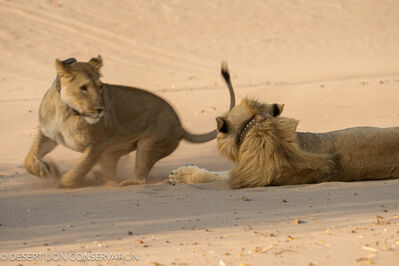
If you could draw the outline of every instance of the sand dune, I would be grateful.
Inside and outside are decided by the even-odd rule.
[[[127,188],[110,188],[90,186],[73,190],[56,188],[52,183],[27,174],[23,167],[23,160],[37,130],[39,102],[55,77],[54,60],[72,57],[85,61],[98,54],[104,56],[103,81],[145,88],[165,98],[177,109],[185,127],[194,132],[206,132],[215,127],[215,118],[228,109],[228,94],[219,72],[221,59],[228,61],[238,100],[248,95],[267,102],[285,103],[284,115],[300,119],[299,130],[318,132],[363,125],[386,127],[399,125],[399,3],[395,1],[319,1],[313,0],[272,1],[238,0],[196,1],[173,0],[169,1],[63,1],[59,0],[15,1],[0,0],[0,151],[0,260],[13,252],[53,253],[136,252],[140,255],[136,265],[148,265],[155,262],[167,265],[281,265],[354,265],[359,264],[396,265],[399,258],[399,197],[399,180],[375,182],[327,183],[312,185],[231,190],[224,184],[214,184],[171,186],[164,180],[172,169],[190,162],[212,170],[228,169],[232,164],[218,155],[214,142],[198,145],[183,142],[173,154],[159,162],[151,172],[147,185]],[[56,162],[64,172],[78,162],[79,155],[60,146],[47,157]],[[120,174],[127,177],[133,172],[134,155],[128,155],[120,164]],[[4,263],[12,265],[36,265],[46,261],[10,261],[9,257]],[[128,261],[96,261],[87,263],[114,265],[133,263]],[[53,264],[77,264],[70,259]]]

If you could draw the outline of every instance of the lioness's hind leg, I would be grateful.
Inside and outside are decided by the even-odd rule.
[[[27,171],[32,174],[39,177],[48,177],[52,172],[57,175],[58,171],[54,165],[50,165],[42,161],[42,158],[56,147],[57,143],[44,135],[40,130],[33,143],[27,156],[26,156],[24,164]]]
[[[117,173],[117,165],[121,156],[129,152],[115,151],[111,151],[113,152],[106,152],[102,154],[99,160],[99,165],[101,174],[101,178],[102,177],[109,180],[118,182],[122,181],[118,178]]]
[[[133,178],[122,181],[121,185],[124,186],[130,185],[145,184],[148,175],[151,169],[157,161],[169,155],[175,150],[179,143],[178,139],[173,140],[169,139],[165,140],[157,141],[143,139],[138,142],[136,153],[136,159],[135,170]]]
[[[222,171],[214,172],[203,169],[196,166],[184,166],[186,167],[181,167],[174,170],[169,174],[169,182],[174,185],[181,184],[193,184],[206,183],[218,181],[228,181],[228,171]]]

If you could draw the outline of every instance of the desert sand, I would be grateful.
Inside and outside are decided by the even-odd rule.
[[[264,265],[399,265],[399,180],[343,183],[333,183],[231,190],[223,183],[172,186],[166,181],[169,171],[191,162],[211,170],[226,170],[232,164],[219,156],[214,141],[204,144],[182,142],[174,153],[156,164],[146,185],[119,188],[88,185],[78,189],[61,189],[48,180],[42,180],[27,173],[23,166],[23,160],[38,129],[38,109],[41,99],[55,77],[54,60],[72,57],[84,62],[101,53],[104,61],[102,81],[148,89],[164,98],[176,108],[185,127],[193,132],[202,133],[215,128],[215,118],[228,109],[228,92],[220,76],[220,63],[223,59],[228,62],[238,101],[247,95],[265,102],[285,103],[283,115],[301,120],[298,130],[320,132],[356,126],[390,127],[399,125],[399,2],[395,0],[275,1],[271,0],[141,1],[116,0],[108,1],[49,0],[23,1],[0,0],[0,206],[0,265],[42,265],[46,263],[57,265]],[[54,161],[65,172],[81,158],[79,154],[58,146],[46,159]],[[134,158],[134,154],[122,158],[119,168],[120,175],[126,177],[132,175]],[[103,258],[117,253],[124,255],[119,259]],[[97,253],[101,258],[83,256]]]

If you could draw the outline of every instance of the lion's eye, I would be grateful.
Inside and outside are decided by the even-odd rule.
[[[88,86],[81,86],[80,88],[81,90],[86,92],[88,88],[86,87]]]

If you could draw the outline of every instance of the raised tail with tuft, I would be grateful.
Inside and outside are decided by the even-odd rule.
[[[217,130],[216,129],[210,132],[203,134],[192,134],[187,131],[183,128],[184,132],[184,134],[183,138],[188,141],[194,143],[200,143],[207,142],[216,138],[217,134]],[[227,65],[226,61],[222,61],[221,69],[221,73],[228,87],[230,95],[230,106],[229,110],[231,110],[235,105],[235,95],[232,84],[231,83],[229,71]]]

